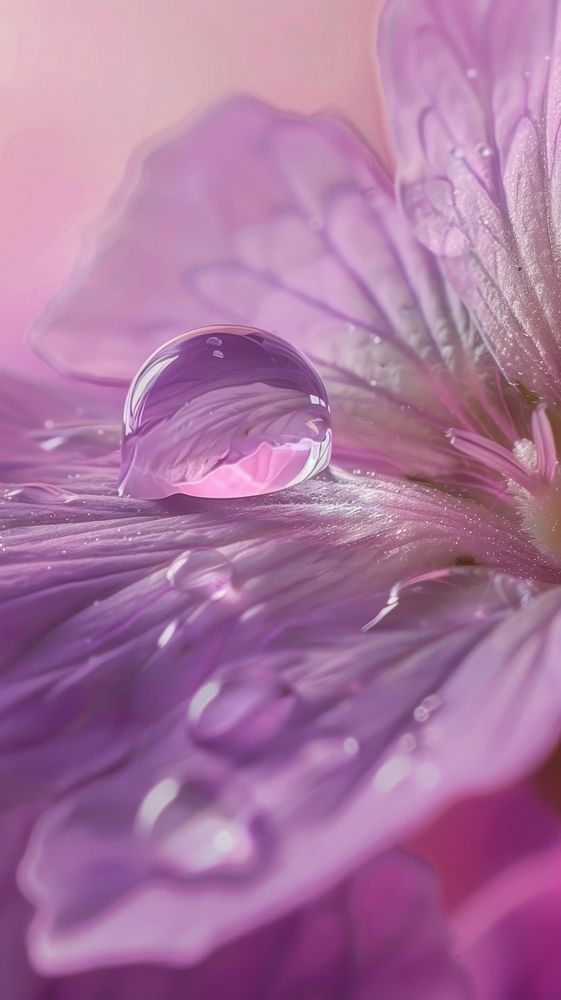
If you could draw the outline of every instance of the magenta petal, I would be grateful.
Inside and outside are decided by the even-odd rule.
[[[559,928],[561,920],[561,850],[558,843],[547,850],[528,855],[492,880],[464,905],[456,920],[459,951],[473,978],[479,1000],[500,1000],[513,996],[552,999],[561,994],[561,960],[559,950]]]
[[[463,1000],[468,997],[467,979],[451,956],[451,944],[437,896],[436,884],[428,869],[409,855],[397,851],[369,862],[330,892],[280,920],[226,946],[195,967],[171,969],[147,964],[147,956],[140,965],[96,970],[59,978],[44,978],[32,968],[25,945],[30,910],[14,883],[14,867],[30,817],[16,814],[3,818],[1,828],[3,851],[1,871],[0,952],[2,987],[6,1000],[146,1000],[208,1000],[217,996],[225,1000],[280,1000],[316,996],[326,1000],[366,1000],[379,993],[386,1000]]]
[[[559,316],[561,293],[557,264],[559,224],[555,207],[559,200],[560,177],[558,141],[560,132],[559,9],[556,0],[528,3],[523,0],[415,0],[390,0],[383,16],[380,45],[386,90],[398,154],[398,181],[402,204],[419,237],[440,259],[445,273],[458,290],[494,356],[509,379],[520,382],[547,399],[559,401]]]

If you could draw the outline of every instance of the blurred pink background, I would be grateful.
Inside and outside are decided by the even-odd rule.
[[[277,105],[306,112],[329,108],[352,120],[379,148],[382,118],[374,59],[375,20],[380,0],[81,0],[0,0],[0,205],[0,339],[4,365],[30,366],[30,357],[24,341],[25,330],[69,274],[83,232],[99,214],[122,173],[131,151],[142,141],[204,108],[207,103],[234,92],[252,93]]]

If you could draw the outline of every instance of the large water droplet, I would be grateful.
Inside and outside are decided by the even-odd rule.
[[[211,548],[200,548],[188,551],[177,557],[169,567],[166,574],[167,580],[176,590],[188,592],[194,590],[204,591],[207,597],[216,600],[226,596],[231,588],[233,568],[231,561],[219,551]]]
[[[185,875],[195,877],[210,874],[231,875],[242,874],[254,865],[258,854],[258,837],[249,820],[238,810],[230,808],[220,802],[219,789],[203,778],[178,778],[170,776],[159,781],[144,798],[137,815],[136,827],[140,835],[147,839],[159,860]]]
[[[201,743],[211,743],[233,752],[244,752],[272,739],[283,729],[295,705],[295,695],[275,677],[247,672],[217,680],[212,680],[199,689],[191,701],[187,715],[189,728],[194,738]]]
[[[326,391],[317,373],[300,353],[278,337],[255,328],[228,326],[192,331],[164,345],[148,359],[132,381],[125,405],[120,492],[140,498],[157,498],[179,493],[203,497],[242,497],[277,491],[312,477],[328,465],[331,448],[331,430]]]
[[[386,601],[372,620],[363,627],[364,632],[374,628],[406,629],[431,628],[438,630],[455,628],[472,624],[496,621],[512,609],[528,603],[535,596],[536,590],[531,582],[479,567],[453,567],[437,570],[407,579],[395,585],[391,590]]]

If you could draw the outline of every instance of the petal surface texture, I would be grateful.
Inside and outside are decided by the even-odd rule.
[[[561,235],[557,209],[561,178],[559,148],[561,113],[560,26],[558,2],[549,0],[534,4],[518,0],[418,0],[390,0],[385,9],[379,43],[386,92],[398,157],[398,185],[401,202],[419,238],[436,254],[506,376],[549,401],[559,402],[561,285],[557,265]]]
[[[3,602],[2,795],[5,805],[32,800],[49,787],[58,798],[38,822],[20,872],[24,890],[38,908],[33,935],[35,962],[53,973],[124,960],[199,961],[213,949],[327,888],[374,850],[382,850],[454,795],[514,778],[547,752],[559,729],[559,693],[554,654],[561,622],[553,571],[514,530],[507,513],[417,485],[378,479],[352,483],[326,479],[249,503],[177,498],[159,503],[133,501],[115,494],[119,459],[111,429],[115,403],[108,392],[103,416],[88,416],[87,393],[79,393],[80,427],[75,427],[76,405],[62,393],[5,382],[4,430],[14,452],[3,502],[3,577],[10,598]],[[155,908],[168,916],[161,922],[149,919]]]

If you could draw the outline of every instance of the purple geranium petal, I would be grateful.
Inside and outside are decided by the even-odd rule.
[[[190,969],[174,969],[148,964],[149,956],[142,956],[142,964],[45,979],[32,968],[25,945],[31,910],[14,883],[14,867],[29,825],[30,815],[15,813],[4,817],[0,827],[3,852],[1,869],[0,954],[3,996],[10,1000],[94,1000],[101,997],[122,1000],[176,1000],[181,997],[198,1000],[221,996],[222,1000],[288,1000],[292,998],[317,996],[325,1000],[364,1000],[378,994],[386,1000],[463,1000],[470,995],[466,977],[452,959],[450,942],[438,899],[435,881],[428,869],[410,856],[397,850],[368,863],[317,901],[308,904],[279,921],[224,947],[205,962]]]
[[[411,235],[395,203],[391,181],[356,135],[328,119],[309,120],[275,112],[256,101],[239,99],[217,109],[200,124],[164,142],[131,170],[118,205],[79,268],[73,283],[35,329],[35,343],[61,369],[104,378],[129,379],[152,350],[189,329],[215,323],[249,323],[278,334],[305,352],[321,371],[332,403],[336,460],[351,470],[459,478],[465,465],[444,436],[451,426],[496,433],[508,446],[525,431],[512,393],[489,368],[490,360],[465,311],[444,280],[436,262]],[[509,397],[506,411],[498,400],[497,390]]]
[[[229,659],[181,695],[176,687],[175,705],[154,707],[165,680],[165,663],[159,664],[151,685],[139,680],[129,710],[143,725],[133,760],[75,792],[48,811],[37,826],[21,870],[24,888],[38,909],[33,941],[35,960],[44,969],[56,971],[150,956],[158,961],[196,962],[221,943],[315,894],[375,848],[381,849],[453,795],[513,779],[548,751],[557,734],[561,715],[556,652],[561,630],[561,598],[554,589],[534,599],[521,582],[464,568],[454,576],[425,583],[442,588],[438,594],[415,591],[402,617],[397,607],[359,638],[339,624],[337,637],[319,634],[310,646],[299,639],[296,658],[290,628],[255,652],[260,635],[250,628],[249,650],[240,645],[240,626],[229,632]],[[443,611],[433,610],[438,595]]]
[[[360,484],[320,481],[249,504],[237,501],[218,503],[178,498],[157,505],[116,496],[119,456],[114,448],[113,401],[107,401],[107,419],[97,425],[90,415],[88,393],[79,392],[81,417],[70,398],[63,413],[64,392],[53,411],[53,389],[44,391],[42,412],[56,414],[39,423],[39,389],[5,379],[6,400],[19,393],[22,406],[16,423],[13,408],[5,407],[3,433],[14,454],[4,473],[2,586],[3,683],[1,691],[3,767],[2,800],[26,796],[48,783],[58,790],[120,758],[150,718],[156,719],[179,699],[189,698],[229,655],[241,659],[260,649],[263,662],[270,655],[273,672],[286,666],[282,658],[320,658],[333,641],[335,665],[355,646],[360,661],[372,638],[359,630],[378,613],[395,581],[425,570],[451,565],[456,558],[494,565],[505,572],[551,579],[552,571],[523,538],[512,538],[514,525],[507,515],[421,487],[380,480]]]
[[[527,855],[482,888],[462,908],[456,919],[459,953],[469,969],[475,983],[478,1000],[501,1000],[508,997],[554,998],[559,995],[561,976],[561,963],[559,947],[559,929],[561,918],[561,851],[558,841],[544,851]]]
[[[560,194],[559,140],[561,84],[557,61],[559,54],[559,6],[556,0],[529,3],[524,0],[414,0],[390,0],[383,16],[380,51],[399,163],[399,189],[404,208],[421,240],[436,253],[505,374],[550,401],[559,401],[561,288],[558,272],[559,225],[556,209]]]

